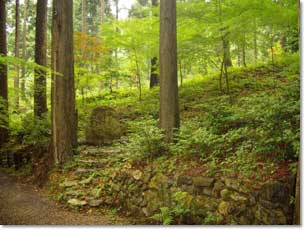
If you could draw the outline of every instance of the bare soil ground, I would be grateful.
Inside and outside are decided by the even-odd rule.
[[[111,225],[120,225],[125,223],[121,220],[112,220],[108,216],[92,214],[89,215],[72,212],[62,208],[43,194],[32,185],[29,185],[18,182],[6,174],[0,171],[0,225]]]

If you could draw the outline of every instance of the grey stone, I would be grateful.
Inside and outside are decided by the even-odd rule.
[[[181,174],[178,178],[177,182],[178,186],[185,185],[192,185],[193,182],[191,177],[182,175]]]
[[[68,199],[68,204],[72,205],[73,206],[83,206],[87,205],[87,202],[83,200],[74,199],[70,199],[69,201]]]
[[[61,183],[60,186],[61,187],[71,187],[79,185],[78,184],[78,182],[76,181],[65,181]]]
[[[213,185],[211,184],[213,184],[215,180],[214,178],[202,177],[194,177],[193,180],[193,185],[197,187],[209,187]]]
[[[93,207],[97,207],[101,205],[103,202],[104,201],[100,199],[98,200],[92,199],[94,200],[90,200],[89,202],[89,206]]]

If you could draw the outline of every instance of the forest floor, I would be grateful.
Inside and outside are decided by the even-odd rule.
[[[119,219],[114,219],[105,215],[99,215],[96,213],[86,214],[82,214],[66,210],[61,207],[56,203],[48,198],[41,190],[37,189],[33,186],[22,183],[4,173],[5,172],[0,171],[0,182],[1,186],[0,193],[0,224],[3,225],[111,225],[115,224],[117,225],[127,223],[125,220]]]

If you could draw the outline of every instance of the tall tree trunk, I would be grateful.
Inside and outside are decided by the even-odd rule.
[[[228,36],[225,36],[223,42],[223,47],[225,54],[225,64],[227,67],[231,67],[232,65],[230,50],[230,43],[227,37]]]
[[[159,77],[157,71],[156,73],[157,69],[157,57],[153,57],[151,60],[151,66],[150,81],[150,88],[154,88],[152,87],[159,85]]]
[[[116,18],[116,22],[118,22],[119,18],[119,0],[115,0],[115,4]],[[118,49],[115,49],[115,65],[117,69],[118,67]],[[115,77],[116,79],[116,84],[119,85],[118,78],[117,74]],[[119,30],[117,26],[116,28],[116,32],[119,33]],[[113,84],[111,80],[111,85]]]
[[[100,0],[100,15],[101,25],[105,22],[105,15],[106,5],[105,0]],[[99,27],[101,28],[101,26]]]
[[[150,88],[153,88],[154,86],[159,85],[159,76],[157,72],[156,73],[157,69],[157,64],[158,60],[157,57],[153,57],[151,60],[151,66],[150,83]],[[152,0],[152,7],[157,7],[158,5],[158,0]]]
[[[87,3],[86,1],[88,0],[82,0],[82,31],[83,33],[87,33]]]
[[[7,65],[5,64],[0,64],[0,147],[7,141],[8,135],[8,94],[7,73]],[[7,54],[7,50],[6,29],[6,0],[0,0],[0,55],[2,56],[6,56]]]
[[[180,79],[180,86],[184,85],[183,84],[183,80],[184,76],[183,75],[182,64],[181,57],[179,60],[179,65]]]
[[[242,45],[242,62],[243,66],[247,67],[246,66],[246,41],[245,34],[243,34]]]
[[[36,13],[36,22],[35,53],[35,62],[42,66],[47,66],[47,4],[48,0],[37,0]],[[40,117],[47,112],[46,84],[46,71],[39,69],[35,69],[34,86],[34,114],[36,117]]]
[[[299,159],[298,165],[296,181],[295,190],[295,202],[294,217],[294,221],[293,221],[295,225],[299,225],[301,224],[300,217],[300,161]]]
[[[257,62],[258,55],[257,42],[257,28],[256,19],[254,19],[254,34],[253,38],[254,46],[254,59],[256,65]]]
[[[20,31],[20,5],[19,0],[16,0],[15,11],[15,57],[18,58],[19,58],[19,49]],[[14,77],[14,81],[15,97],[15,108],[17,112],[19,109],[19,67],[20,66],[16,65],[16,76]]]
[[[25,60],[26,60],[26,42],[27,28],[28,10],[29,0],[25,0],[24,3],[24,8],[23,23],[22,40],[22,59]],[[21,71],[21,95],[22,99],[25,99],[25,80],[26,82],[25,75],[25,67],[23,64]]]
[[[141,80],[141,76],[138,60],[138,56],[136,50],[134,50],[135,54],[136,71],[136,72],[138,80],[139,97],[139,101],[143,100],[142,99],[142,87]]]
[[[165,132],[167,142],[171,141],[173,137],[173,132],[175,128],[179,128],[180,124],[178,94],[177,64],[177,44],[176,21],[176,0],[161,0],[160,5],[160,73],[160,126]]]
[[[75,95],[74,76],[73,38],[73,2],[71,1],[53,0],[52,32],[52,68],[55,72],[52,76],[53,80],[52,89],[52,150],[54,158],[54,162],[61,165],[67,161],[72,155],[77,143],[76,126]]]

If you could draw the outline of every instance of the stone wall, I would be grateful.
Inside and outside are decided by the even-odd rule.
[[[113,177],[111,181],[111,197],[132,215],[147,217],[147,220],[151,220],[151,216],[159,212],[161,207],[168,207],[174,210],[176,206],[182,207],[186,214],[178,216],[174,223],[185,224],[241,224],[245,225],[260,224],[267,225],[292,224],[293,218],[293,205],[291,201],[294,195],[295,177],[291,175],[276,181],[259,182],[255,181],[230,178],[192,177],[184,175],[180,175],[176,177],[167,176],[161,173],[143,171],[130,169],[117,172]],[[183,200],[178,204],[174,194],[183,193]]]

